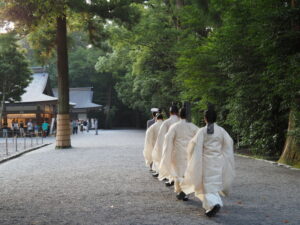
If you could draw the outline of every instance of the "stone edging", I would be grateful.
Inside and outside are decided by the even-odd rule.
[[[257,158],[253,157],[240,154],[236,153],[234,154],[237,156],[247,158],[257,160],[266,162],[274,165],[280,167],[288,168],[288,169],[300,171],[300,168],[295,168],[289,165],[275,162],[273,161],[262,159]]]
[[[18,158],[18,157],[22,156],[22,155],[30,152],[41,148],[49,145],[53,143],[46,143],[48,144],[43,144],[35,147],[33,148],[28,149],[19,153],[8,157],[9,158],[5,158],[1,160],[0,159],[0,164],[1,164],[8,161],[12,159]]]

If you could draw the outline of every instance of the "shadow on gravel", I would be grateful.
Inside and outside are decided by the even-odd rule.
[[[268,219],[261,211],[261,209],[257,208],[252,208],[241,206],[236,206],[232,205],[227,207],[225,206],[221,209],[219,213],[213,220],[218,223],[226,225],[243,225],[241,224],[262,225],[267,223],[266,219]]]

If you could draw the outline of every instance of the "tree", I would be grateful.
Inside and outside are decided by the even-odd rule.
[[[299,109],[300,104],[300,100],[298,99],[297,105],[296,105],[292,108],[290,112],[289,119],[288,131],[286,140],[283,152],[279,160],[280,163],[283,163],[291,165],[299,168],[300,166],[300,114],[300,107]]]
[[[220,17],[219,13],[211,6],[212,2],[207,0],[197,1],[191,0],[186,2],[185,6],[179,11],[179,16],[181,27],[180,39],[176,47],[177,47],[178,57],[176,61],[176,78],[182,89],[181,95],[181,99],[192,103],[192,119],[195,123],[203,125],[203,117],[199,111],[205,110],[208,103],[214,103],[217,107],[220,116],[224,110],[223,106],[227,96],[226,90],[227,88],[227,75],[220,70],[217,65],[218,63],[215,47],[212,37],[214,33],[213,30],[219,29]],[[224,120],[219,118],[218,122],[224,125]]]
[[[28,33],[29,32],[35,29],[42,24],[50,23],[51,24],[55,24],[56,30],[57,63],[58,79],[58,106],[57,125],[56,148],[66,148],[71,147],[69,123],[69,100],[68,69],[67,39],[67,24],[66,17],[68,2],[63,0],[57,1],[50,0],[46,1],[15,1],[5,0],[2,13],[5,17],[7,19],[15,22],[17,28],[24,27]]]
[[[171,14],[169,14],[171,7],[167,4],[165,4],[160,1],[149,1],[143,6],[139,7],[141,14],[141,18],[139,22],[129,30],[123,27],[113,24],[108,28],[110,35],[110,44],[114,52],[108,54],[104,57],[100,58],[98,64],[107,66],[102,67],[106,72],[111,73],[118,79],[115,88],[119,97],[123,103],[134,109],[148,114],[151,107],[155,107],[168,108],[172,101],[178,101],[179,90],[175,78],[176,73],[175,64],[177,55],[174,46],[177,41],[178,33]]]
[[[48,1],[34,0],[25,1],[19,0],[4,0],[4,6],[1,13],[5,19],[10,20],[15,22],[16,27],[29,31],[35,29],[44,24],[55,24],[56,34],[57,63],[58,81],[58,106],[57,125],[56,148],[67,148],[71,147],[69,123],[69,99],[68,60],[67,37],[67,16],[72,13],[82,13],[88,26],[90,32],[90,36],[94,37],[95,32],[93,24],[94,17],[104,19],[119,19],[119,21],[129,22],[135,19],[134,9],[129,6],[133,1],[128,0],[126,1],[89,1],[89,5],[85,0],[46,0]]]
[[[1,101],[0,110],[0,126],[2,123],[3,114],[5,111],[5,102],[8,101],[12,102],[20,100],[20,96],[24,93],[24,89],[28,86],[31,78],[31,73],[29,69],[28,70],[28,65],[23,53],[19,50],[16,41],[15,35],[11,33],[6,34],[0,34],[0,96]],[[4,117],[4,122],[7,120]]]
[[[284,161],[291,163],[293,158],[299,161],[298,152],[299,147],[296,141],[299,136],[296,101],[300,89],[299,68],[299,31],[291,28],[291,19],[295,28],[299,17],[299,7],[292,8],[288,1],[278,1],[274,0],[262,1],[213,1],[194,1],[194,7],[186,6],[181,15],[181,28],[184,32],[181,43],[177,65],[177,77],[183,84],[182,97],[195,101],[197,109],[204,109],[209,101],[216,104],[220,113],[219,122],[228,126],[233,137],[241,140],[240,144],[251,149],[252,153],[278,159],[283,149],[288,121],[288,113],[290,110],[290,132],[288,132],[286,148],[291,148],[291,154],[286,154],[289,159]],[[198,3],[210,2],[207,6]],[[209,30],[208,34],[205,30]]]
[[[296,84],[297,89],[296,90],[294,96],[292,96],[293,101],[292,102],[289,115],[289,122],[287,136],[283,152],[278,162],[289,164],[300,168],[300,106],[300,90],[299,92],[300,80],[299,76],[300,70],[300,53],[299,55],[300,48],[299,44],[295,46],[297,50],[291,51],[294,53],[290,58],[291,64],[289,72],[293,75],[293,84]],[[299,15],[300,8],[299,7],[300,3],[295,0],[291,0],[290,3],[290,13],[289,11],[291,26],[291,33],[289,33],[289,38],[295,40],[299,39],[300,33],[300,26],[299,28],[300,21],[299,16],[297,17],[296,15]]]

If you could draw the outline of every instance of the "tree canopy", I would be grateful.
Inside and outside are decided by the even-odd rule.
[[[299,129],[294,126],[292,132],[287,132],[290,111],[297,108],[300,88],[299,70],[300,66],[299,53],[299,4],[295,1],[251,1],[247,0],[237,1],[216,1],[212,0],[200,1],[159,1],[151,0],[140,7],[141,17],[140,22],[130,30],[113,24],[107,28],[110,33],[110,42],[113,52],[101,57],[98,62],[105,71],[115,74],[119,77],[116,86],[119,98],[134,109],[145,110],[155,106],[163,108],[167,108],[172,101],[188,101],[192,103],[193,121],[201,125],[202,116],[200,112],[206,108],[208,103],[214,104],[218,111],[219,117],[218,121],[228,129],[239,145],[250,148],[254,154],[278,158],[281,154],[288,136],[299,137]]]
[[[234,138],[238,146],[249,149],[255,154],[278,159],[282,162],[299,166],[300,156],[299,138],[300,134],[299,100],[300,82],[300,12],[298,0],[223,0],[186,0],[110,1],[91,1],[88,5],[84,0],[62,1],[70,20],[68,27],[70,34],[68,38],[70,57],[70,80],[72,85],[93,85],[99,103],[107,106],[108,112],[115,112],[126,104],[131,110],[147,115],[151,107],[160,107],[166,111],[172,102],[190,102],[192,107],[192,121],[199,126],[203,124],[202,111],[210,104],[214,104],[218,112],[218,122],[227,129]],[[55,55],[51,50],[55,39],[51,35],[53,27],[48,20],[57,15],[59,4],[49,11],[49,16],[45,17],[45,8],[52,6],[53,1],[16,1],[23,7],[21,12],[8,5],[11,9],[9,14],[3,14],[8,18],[21,17],[31,25],[29,40],[39,59],[51,69],[51,61]],[[17,32],[21,34],[28,30],[26,26]],[[27,12],[32,8],[36,9],[35,14]],[[5,0],[6,4],[14,1]],[[72,46],[74,39],[77,44]]]
[[[11,33],[7,34],[0,34],[0,97],[1,101],[0,110],[0,122],[2,122],[3,111],[5,108],[5,102],[8,101],[10,102],[19,101],[21,96],[24,92],[30,81],[31,77],[31,73],[28,67],[28,64],[23,52],[20,50],[18,45],[16,44],[17,40],[14,34]]]

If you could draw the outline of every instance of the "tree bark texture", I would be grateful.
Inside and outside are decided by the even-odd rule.
[[[176,7],[179,9],[183,7],[184,5],[184,0],[176,0]]]
[[[175,5],[176,3],[176,7],[175,14],[176,14],[175,19],[176,28],[179,30],[181,28],[181,24],[180,19],[178,13],[180,9],[184,6],[184,1],[182,0],[176,0]]]
[[[300,113],[300,111],[296,109],[291,109],[290,113],[289,118],[288,132],[285,144],[284,150],[279,160],[280,163],[288,164],[293,166],[300,167],[300,141],[299,134],[295,133],[297,128],[299,133]]]
[[[300,133],[300,96],[297,96],[295,102],[294,107],[292,107],[290,112],[289,119],[288,132],[283,152],[279,160],[280,163],[283,163],[291,165],[300,168]],[[292,29],[295,31],[299,30],[298,29],[298,25],[294,23],[294,20],[291,21]],[[295,8],[297,5],[297,0],[291,0],[291,8]]]
[[[57,60],[58,82],[58,106],[57,125],[56,144],[56,148],[71,148],[70,131],[70,127],[69,104],[69,87],[68,64],[67,39],[67,26],[66,28],[67,23],[66,16],[62,16],[57,18]]]

